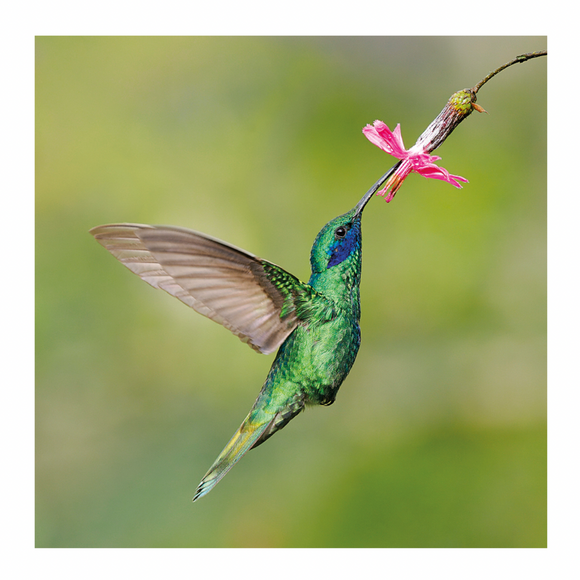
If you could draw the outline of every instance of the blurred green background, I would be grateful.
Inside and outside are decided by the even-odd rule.
[[[372,199],[363,218],[362,345],[358,358],[333,407],[309,409],[269,442],[248,454],[208,497],[192,505],[191,497],[202,476],[246,415],[274,358],[258,355],[224,329],[140,281],[99,246],[87,232],[94,225],[123,221],[184,226],[205,232],[277,263],[306,281],[309,276],[309,250],[318,231],[327,221],[351,208],[394,160],[364,139],[361,128],[377,119],[400,126],[408,148],[456,90],[472,86],[491,70],[522,53],[546,48],[546,37],[352,37],[224,38],[194,37],[37,37],[36,45],[36,547],[546,547],[546,58],[506,69],[481,90],[478,101],[490,114],[472,114],[440,149],[442,167],[471,181],[462,190],[412,174],[391,204]]]

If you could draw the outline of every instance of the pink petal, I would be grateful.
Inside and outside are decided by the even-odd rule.
[[[368,125],[363,129],[363,134],[374,144],[386,152],[400,159],[406,158],[408,154],[406,150],[402,139],[399,125],[398,124],[393,133],[384,122],[376,120],[374,126]]]
[[[457,180],[468,183],[468,180],[460,176],[452,175],[445,169],[433,164],[429,164],[419,168],[415,168],[415,171],[426,178],[430,178],[442,180],[458,188],[462,188],[462,187]]]
[[[372,143],[388,153],[390,153],[391,149],[385,147],[385,141],[379,134],[373,126],[368,125],[363,129],[363,133],[368,140]]]
[[[468,184],[468,180],[460,176],[452,175],[444,168],[437,166],[434,162],[440,160],[439,156],[428,154],[418,141],[409,151],[405,149],[401,133],[400,124],[398,124],[392,132],[383,121],[376,120],[373,125],[367,125],[363,130],[363,134],[374,144],[391,155],[404,161],[376,195],[384,195],[389,191],[386,201],[391,201],[407,176],[412,172],[418,173],[424,177],[442,180],[458,188],[462,187],[459,180]]]
[[[390,146],[396,157],[401,158],[408,155],[407,151],[405,148],[400,129],[400,124],[397,125],[392,133],[388,127],[383,121],[375,121],[375,126],[378,132]]]

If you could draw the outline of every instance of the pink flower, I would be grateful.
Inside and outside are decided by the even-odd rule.
[[[374,144],[386,152],[403,161],[396,170],[386,182],[384,187],[376,194],[383,195],[390,191],[385,201],[390,202],[408,175],[412,172],[418,173],[427,178],[439,179],[447,182],[458,188],[462,187],[459,181],[468,182],[465,178],[451,174],[443,168],[436,165],[434,162],[442,158],[430,155],[425,140],[427,130],[410,150],[406,150],[402,138],[399,123],[392,132],[384,122],[377,120],[373,126],[367,125],[363,130],[363,134]]]

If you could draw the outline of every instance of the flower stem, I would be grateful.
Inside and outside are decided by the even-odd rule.
[[[478,90],[492,78],[510,66],[535,58],[547,55],[547,51],[538,51],[521,55],[493,71],[472,88],[468,88],[458,91],[452,95],[443,109],[424,131],[410,150],[405,149],[398,124],[393,132],[381,121],[375,121],[374,126],[368,125],[362,130],[366,137],[373,143],[388,153],[399,158],[398,162],[380,178],[359,203],[359,213],[372,195],[383,185],[383,189],[377,193],[384,196],[388,191],[386,202],[391,201],[407,176],[413,171],[427,177],[440,179],[460,188],[459,181],[468,182],[464,177],[449,174],[447,170],[433,163],[441,158],[429,154],[438,148],[461,122],[475,110],[479,112],[487,112],[476,103]]]
[[[518,56],[510,62],[506,63],[500,67],[490,73],[476,85],[471,89],[475,93],[487,82],[496,75],[508,67],[518,63],[522,63],[534,58],[547,55],[547,51],[535,51],[537,52],[528,53]]]
[[[475,110],[479,112],[487,112],[476,103],[478,90],[493,77],[513,64],[521,63],[534,58],[547,55],[547,51],[538,51],[521,55],[490,73],[472,88],[467,88],[453,94],[444,108],[418,139],[414,147],[429,153],[439,147],[457,126]]]
[[[475,104],[477,99],[475,94],[472,89],[464,89],[453,94],[446,105],[440,113],[430,124],[418,139],[413,149],[422,150],[427,153],[430,153],[439,147],[459,124],[475,110],[480,110],[481,108]]]

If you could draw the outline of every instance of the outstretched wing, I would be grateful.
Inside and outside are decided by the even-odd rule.
[[[133,272],[154,287],[163,289],[200,313],[221,324],[257,351],[267,354],[277,349],[298,324],[294,299],[314,291],[310,287],[279,267],[231,245],[197,232],[182,228],[133,224],[110,224],[96,227],[89,231],[97,241]]]

